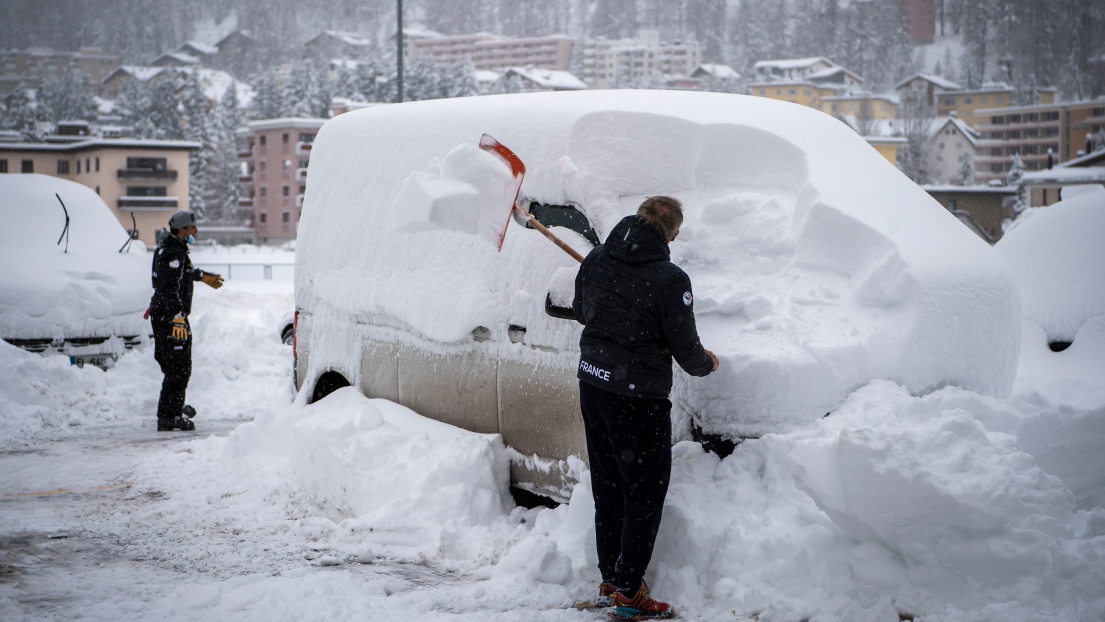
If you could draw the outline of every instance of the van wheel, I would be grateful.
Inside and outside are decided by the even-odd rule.
[[[341,388],[351,386],[351,383],[343,376],[339,373],[334,371],[328,371],[321,375],[316,382],[310,403],[314,403],[323,399],[335,391]]]

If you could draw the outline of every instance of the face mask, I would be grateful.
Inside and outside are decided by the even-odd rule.
[[[194,236],[190,235],[189,235],[187,239],[187,242],[191,244],[195,244],[195,240]]]

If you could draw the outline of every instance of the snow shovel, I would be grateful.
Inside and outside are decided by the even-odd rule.
[[[515,153],[494,138],[487,134],[483,134],[479,144],[480,148],[501,158],[510,168],[516,184],[516,188],[512,212],[516,214],[530,226],[538,231],[579,262],[583,262],[584,257],[549,230],[517,203],[518,196],[526,169],[525,165]],[[501,249],[511,217],[508,216],[499,239],[499,251]]]

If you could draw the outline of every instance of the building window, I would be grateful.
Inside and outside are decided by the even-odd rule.
[[[1041,121],[1055,121],[1059,120],[1059,111],[1052,111],[1050,112],[1045,112],[1041,114]]]
[[[282,189],[282,192],[283,196],[289,196],[290,194],[290,189],[288,185],[284,185]]]
[[[265,212],[261,212],[260,214],[259,212],[259,222],[263,224],[267,222],[267,215]]]
[[[163,197],[167,196],[167,188],[162,186],[127,186],[127,196],[158,197]]]
[[[7,159],[0,159],[0,173],[8,173],[8,163]]]
[[[810,89],[804,89],[803,92],[803,94],[807,96],[811,95],[811,93]]]
[[[98,172],[100,171],[100,158],[96,156],[95,161],[95,171]]]
[[[282,222],[286,224],[291,222],[290,221],[290,213],[288,212],[283,212],[282,217]]]
[[[282,144],[287,145],[289,142],[289,134],[287,133],[283,133],[282,136]]]
[[[167,158],[127,157],[126,162],[127,169],[132,170],[148,171],[153,172],[163,172],[167,170]]]
[[[945,146],[945,143],[943,142],[939,142],[938,145],[938,149],[943,150]]]
[[[99,195],[100,195],[100,186],[96,186],[95,189],[96,194]]]
[[[796,93],[796,89],[788,89],[787,92],[788,95],[795,95]]]
[[[964,98],[963,100],[963,104],[968,105],[973,104],[973,99],[971,98]]]
[[[78,158],[76,161],[76,173],[79,174],[81,173],[81,160]]]
[[[266,187],[261,187],[260,190],[260,197],[265,198],[267,195],[267,191]]]
[[[266,145],[266,136],[262,134],[259,138],[259,145],[263,147],[264,146]]]
[[[981,98],[980,96],[980,104],[986,104],[988,103],[988,99],[986,96],[982,96]]]
[[[953,106],[957,103],[956,102],[954,98],[944,98],[943,102],[945,106]]]
[[[261,173],[262,173],[266,172],[267,164],[264,160],[259,163],[259,169]]]
[[[21,173],[34,173],[34,161],[29,159],[25,159],[21,161]]]
[[[62,175],[68,175],[70,171],[69,162],[68,160],[57,160],[57,174]]]
[[[91,172],[90,159],[91,158],[86,158],[85,161],[85,169],[86,173],[87,173]]]
[[[991,119],[991,124],[996,125],[1000,125],[1005,123],[1005,116],[992,116]]]
[[[316,134],[310,133],[299,133],[299,141],[302,142],[309,143],[314,141]]]

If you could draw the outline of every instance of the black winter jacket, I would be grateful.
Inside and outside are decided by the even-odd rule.
[[[668,244],[657,229],[635,216],[628,216],[616,225],[603,245],[595,247],[585,259],[576,277],[573,310],[576,319],[585,326],[580,341],[581,359],[577,377],[583,381],[614,393],[634,397],[662,399],[669,397],[672,384],[672,356],[690,375],[705,376],[712,371],[712,360],[701,345],[695,323],[691,282],[685,272],[671,262]]]
[[[202,278],[204,272],[194,269],[189,257],[187,242],[171,235],[166,237],[156,249],[153,256],[152,277],[154,291],[150,304],[151,316],[163,319],[170,319],[179,314],[186,316],[190,314],[193,294],[193,284]]]

